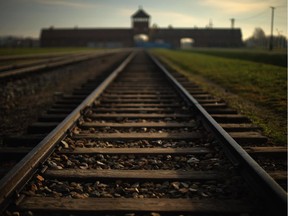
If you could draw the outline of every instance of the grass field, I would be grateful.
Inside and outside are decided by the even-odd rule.
[[[153,50],[156,55],[162,56],[185,73],[187,72],[193,75],[193,79],[203,82],[202,76],[208,81],[217,84],[229,92],[240,97],[234,101],[229,101],[230,104],[251,118],[256,123],[260,125],[264,130],[266,135],[272,138],[276,142],[286,143],[286,128],[287,118],[286,114],[287,108],[287,99],[286,95],[287,89],[287,69],[283,67],[268,64],[253,62],[252,58],[249,61],[245,60],[233,59],[208,55],[192,52],[183,51],[163,50]]]
[[[287,54],[286,50],[279,51],[275,51],[271,52],[267,50],[252,50],[245,48],[247,49],[216,49],[194,48],[190,50],[186,50],[186,52],[193,52],[197,53],[204,54],[221,57],[236,59],[240,59],[245,60],[262,63],[274,65],[278,66],[287,67]]]

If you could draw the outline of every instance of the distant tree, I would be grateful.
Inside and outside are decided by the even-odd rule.
[[[39,40],[35,38],[28,37],[12,36],[1,36],[0,39],[0,47],[7,47],[11,48],[18,47],[35,47],[39,46]]]
[[[153,23],[151,28],[154,29],[158,29],[160,27],[155,23]]]
[[[252,36],[245,40],[245,42],[246,46],[250,47],[261,48],[268,48],[268,44],[270,39],[270,35],[267,35],[266,37],[264,30],[258,27],[256,28],[255,28]],[[287,48],[287,38],[278,32],[278,35],[274,35],[273,37],[273,41],[274,47],[280,49]]]
[[[258,27],[254,29],[253,38],[256,40],[262,40],[266,38],[266,36],[264,30],[261,28]]]
[[[257,26],[254,30],[253,35],[247,39],[245,41],[246,46],[253,47],[267,47],[268,42],[268,38],[266,37],[265,33],[262,28],[258,27]]]

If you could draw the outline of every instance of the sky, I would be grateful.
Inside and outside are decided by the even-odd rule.
[[[160,28],[167,28],[170,24],[174,28],[192,28],[196,27],[201,28],[205,28],[211,22],[214,28],[231,28],[231,19],[235,18],[235,28],[241,28],[242,32],[242,38],[245,39],[252,36],[253,32],[256,27],[262,28],[266,35],[270,35],[271,27],[271,6],[275,7],[274,16],[274,35],[283,35],[287,37],[287,0],[0,0],[0,36],[6,36],[8,35],[39,38],[41,28],[48,28],[52,26],[55,28],[101,28],[106,27],[131,28],[131,20],[130,16],[137,11],[140,5],[151,17],[150,25],[155,24]]]

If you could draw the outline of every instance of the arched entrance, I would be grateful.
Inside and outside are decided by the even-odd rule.
[[[148,35],[144,34],[136,34],[138,35],[134,35],[133,40],[134,38],[134,43],[136,47],[145,47],[145,45],[149,40],[149,39]]]
[[[193,38],[181,38],[180,41],[180,48],[183,49],[191,49],[194,45],[195,42]]]

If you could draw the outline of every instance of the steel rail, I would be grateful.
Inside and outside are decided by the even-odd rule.
[[[250,184],[257,194],[257,196],[265,202],[265,206],[270,209],[273,215],[286,215],[287,205],[287,194],[285,190],[260,166],[234,139],[225,131],[197,101],[167,70],[154,56],[149,53],[148,54],[153,61],[162,71],[168,77],[170,82],[175,86],[180,94],[183,95],[187,102],[192,105],[199,114],[204,121],[203,121],[208,129],[213,132],[213,133],[220,142],[225,150],[227,155],[234,165],[236,165],[238,169],[241,173],[247,182]]]
[[[62,57],[69,55],[86,54],[90,54],[96,51],[91,50],[89,51],[79,51],[61,52],[47,53],[32,54],[34,53],[27,54],[13,55],[0,56],[0,61],[5,61],[18,60],[35,59],[43,59],[47,58]]]
[[[69,128],[75,124],[80,116],[85,107],[90,106],[96,99],[105,89],[118,75],[128,64],[135,56],[135,52],[132,52],[122,63],[119,67],[114,70],[83,102],[69,115],[52,131],[18,163],[0,180],[0,213],[3,212],[13,197],[17,196],[17,192],[22,188],[26,181],[30,179],[32,174],[36,172],[38,166],[49,156],[60,139],[64,137]]]
[[[9,71],[14,70],[22,68],[27,67],[38,65],[42,65],[55,62],[58,62],[62,60],[69,59],[82,56],[88,55],[90,54],[69,54],[65,55],[53,57],[51,57],[44,59],[40,59],[35,58],[35,61],[31,62],[15,63],[7,65],[0,66],[0,71],[1,73],[11,70]]]
[[[114,53],[121,52],[121,50],[115,50],[113,51],[109,51],[101,52],[86,54],[73,55],[71,56],[63,57],[62,56],[63,60],[55,61],[50,62],[48,59],[46,63],[42,63],[33,65],[27,67],[10,70],[6,71],[0,72],[0,79],[10,78],[11,77],[29,73],[36,72],[42,70],[55,68],[57,67],[66,65],[80,62],[89,60],[97,57],[101,57]]]

